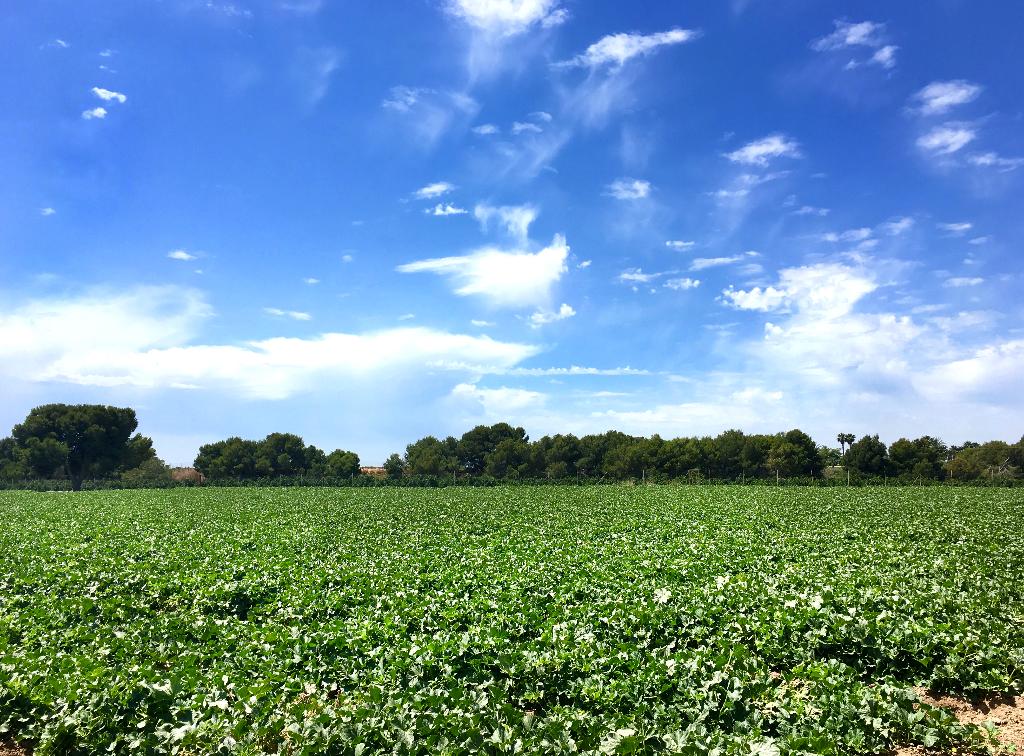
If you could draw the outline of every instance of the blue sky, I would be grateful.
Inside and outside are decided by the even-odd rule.
[[[84,3],[42,0],[5,8],[0,26],[0,229],[0,424],[12,426],[35,404],[54,401],[130,404],[168,462],[188,463],[201,442],[290,430],[325,448],[350,448],[372,464],[423,434],[459,434],[476,423],[509,420],[532,433],[619,431],[667,436],[803,428],[823,443],[843,432],[1014,440],[1024,431],[1022,302],[1024,56],[1018,43],[1024,10],[1018,3],[911,3],[738,0],[638,3],[543,0],[424,0],[393,4],[298,0],[178,0]]]

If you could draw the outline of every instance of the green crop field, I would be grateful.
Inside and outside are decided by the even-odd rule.
[[[189,489],[61,494],[0,493],[0,742],[21,743],[38,753],[632,753],[881,753],[908,743],[948,751],[982,749],[988,736],[939,709],[917,704],[915,685],[951,692],[1020,691],[1024,675],[1024,492],[1012,489],[891,488],[857,489],[701,487],[528,487],[495,489]]]

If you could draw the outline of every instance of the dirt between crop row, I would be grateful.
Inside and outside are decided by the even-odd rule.
[[[1010,752],[1012,747],[1018,754],[1024,752],[1024,696],[1002,696],[973,700],[944,695],[935,695],[922,688],[914,688],[915,692],[924,703],[949,710],[961,723],[983,726],[989,721],[994,725],[1001,752]],[[896,751],[894,756],[923,756],[928,752],[918,747],[907,747]]]

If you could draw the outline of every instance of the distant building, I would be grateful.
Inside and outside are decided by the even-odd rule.
[[[205,483],[205,476],[199,471],[192,467],[179,467],[171,469],[171,479],[176,482],[184,482],[196,484],[201,484]]]
[[[360,473],[369,476],[379,478],[383,478],[387,476],[387,473],[384,467],[374,466],[364,466],[359,469]]]

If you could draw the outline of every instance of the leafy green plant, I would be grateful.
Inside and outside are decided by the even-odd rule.
[[[952,691],[1021,691],[1024,656],[1024,497],[1014,488],[546,487],[478,488],[209,488],[61,493],[1,492],[0,501],[0,737],[26,741],[40,754],[93,753],[709,753],[771,756],[790,753],[882,753],[904,743],[942,749],[981,750],[988,736],[917,700],[914,685]]]

